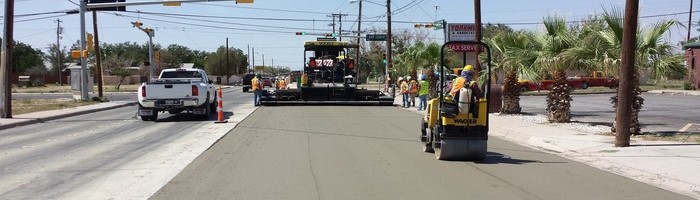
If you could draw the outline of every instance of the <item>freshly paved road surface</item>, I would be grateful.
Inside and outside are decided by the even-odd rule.
[[[437,161],[434,155],[420,151],[418,140],[419,115],[393,107],[313,106],[261,107],[214,145],[195,160],[150,199],[322,199],[540,199],[689,199],[683,196],[552,155],[513,144],[497,138],[489,138],[489,154],[483,163]]]
[[[675,132],[681,129],[689,123],[700,123],[700,96],[671,94],[657,94],[643,93],[642,97],[645,99],[644,104],[639,117],[643,132]],[[615,118],[615,113],[609,99],[615,94],[590,94],[588,95],[572,95],[573,100],[571,110],[572,120],[589,123],[611,126]],[[546,115],[546,105],[545,96],[521,96],[521,101],[522,111],[527,113],[540,114]]]
[[[230,126],[219,134],[224,135],[234,125],[214,125],[213,120],[201,121],[188,114],[173,115],[160,114],[158,122],[142,121],[136,118],[136,106],[127,107],[3,130],[0,130],[0,184],[0,199],[109,199],[115,197],[123,197],[118,199],[146,199],[189,163],[178,162],[182,156],[187,156],[199,148],[205,149],[212,143],[196,146],[197,141],[204,141],[223,126]],[[225,109],[252,108],[252,94],[241,94],[239,87],[224,93]],[[150,193],[143,194],[138,192],[150,190]],[[191,155],[190,161],[198,155]],[[173,173],[170,177],[162,174]],[[177,170],[173,172],[167,170]]]

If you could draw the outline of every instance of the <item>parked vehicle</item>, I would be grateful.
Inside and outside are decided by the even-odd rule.
[[[618,81],[616,78],[609,76],[605,76],[605,73],[601,71],[593,71],[592,76],[588,77],[582,77],[576,76],[567,78],[569,85],[575,89],[586,89],[590,87],[603,87],[616,88],[618,85]],[[550,90],[553,83],[553,80],[532,81],[530,80],[522,79],[517,82],[521,85],[522,91],[531,91]]]
[[[263,87],[272,87],[273,85],[273,81],[271,80],[275,77],[269,77],[267,76],[262,78]]]
[[[158,79],[152,82],[144,83],[138,88],[138,114],[143,121],[157,121],[158,113],[167,111],[171,114],[177,114],[186,111],[198,115],[207,120],[212,111],[216,109],[216,97],[215,88],[205,71],[198,69],[188,69],[180,68],[178,69],[166,69],[162,71]]]

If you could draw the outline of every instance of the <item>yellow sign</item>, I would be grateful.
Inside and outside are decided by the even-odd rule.
[[[163,6],[181,6],[181,2],[170,2],[167,0],[163,2]]]
[[[236,4],[241,3],[251,3],[252,4],[254,0],[236,0]]]

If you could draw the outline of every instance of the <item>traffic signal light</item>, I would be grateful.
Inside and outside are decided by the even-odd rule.
[[[433,24],[429,24],[431,23],[423,25],[426,27],[424,28],[432,28],[433,26]]]
[[[88,32],[86,37],[87,41],[87,49],[91,51],[94,50],[94,46],[93,35],[89,33]]]
[[[387,59],[386,60],[386,55],[385,52],[382,56],[383,60],[381,61],[384,63],[386,63]]]
[[[332,38],[336,37],[336,34],[335,33],[330,33],[332,34],[325,34],[325,37],[334,37]]]
[[[416,28],[421,28],[423,25],[421,23],[417,23],[413,26]]]
[[[136,22],[132,22],[132,25],[135,27],[140,27],[144,24],[143,23],[139,21],[134,21]]]
[[[160,57],[161,55],[159,51],[155,51],[154,54],[154,60],[156,63],[160,62]]]
[[[304,32],[295,32],[295,35],[302,35],[302,36],[307,34]]]

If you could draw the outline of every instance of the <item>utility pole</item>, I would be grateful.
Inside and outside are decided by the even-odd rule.
[[[332,34],[335,34],[336,33],[335,24],[336,26],[335,20],[336,14],[330,14],[332,15],[327,15],[327,17],[331,17],[332,19],[332,23],[328,25],[331,26],[332,26]]]
[[[57,56],[56,54],[57,62],[57,68],[59,81],[59,85],[62,85],[62,80],[61,73],[62,67],[61,60],[62,54],[60,44],[60,40],[61,28],[60,23],[63,22],[59,19],[56,19],[57,27],[56,34],[57,32],[57,37],[56,39],[57,43],[56,48],[57,46]]]
[[[616,117],[616,128],[615,147],[625,147],[630,145],[630,118],[633,100],[632,94],[633,86],[633,78],[635,71],[634,66],[636,43],[636,35],[638,14],[639,4],[639,0],[626,0],[623,35],[620,72],[620,76]]]
[[[253,47],[253,52],[252,56],[253,54],[253,59],[251,59],[253,62],[252,69],[253,67],[253,73],[255,73],[255,47]]]
[[[482,0],[474,0],[475,18],[475,24],[476,28],[475,33],[475,41],[480,42],[482,38],[482,34],[481,29],[482,31],[481,20],[481,6],[480,1]],[[479,55],[481,52],[481,47],[477,47],[476,49],[475,62],[476,60],[475,66],[477,74],[481,69],[481,65],[479,59]]]
[[[690,39],[691,31],[692,20],[693,6],[692,8],[693,4],[693,0],[690,0],[690,4],[689,9],[690,9],[689,14],[689,19],[688,26],[687,37],[686,41],[687,43]]]
[[[89,100],[88,91],[88,72],[87,74],[88,69],[87,65],[88,65],[86,56],[83,55],[83,53],[86,49],[86,47],[85,14],[87,1],[80,0],[80,7],[79,11],[80,15],[80,25],[81,29],[80,44],[80,48],[81,56],[80,60],[81,66],[81,73],[80,77],[81,85],[81,100]]]
[[[389,70],[391,67],[392,59],[392,44],[391,23],[391,0],[387,0],[386,9],[387,7],[387,13],[386,11],[387,17],[387,39],[386,59],[386,63],[385,67],[386,73],[386,77],[385,77],[388,81],[389,74]]]
[[[14,64],[13,62],[14,44],[13,32],[14,14],[14,0],[5,0],[4,23],[4,32],[2,44],[2,62],[1,66],[3,75],[2,77],[2,83],[3,87],[2,98],[2,118],[12,118],[11,95],[11,84],[10,80]]]
[[[361,77],[360,59],[361,43],[361,28],[362,8],[362,1],[360,0],[359,3],[358,20],[358,24],[357,37],[358,35],[357,42],[358,47],[356,50],[356,57],[355,59],[356,63],[355,65],[357,74],[356,81],[357,82],[362,82]]]
[[[226,68],[228,69],[230,67],[229,60],[229,41],[227,36],[226,39]],[[228,81],[228,76],[227,79]]]
[[[343,33],[342,26],[342,17],[344,16],[348,16],[348,14],[344,14],[338,13],[339,14],[334,14],[330,15],[333,17],[333,31],[334,35],[336,33],[335,28],[335,17],[337,17],[339,21],[339,29],[337,34],[339,37],[339,41],[342,41],[342,31]]]
[[[96,63],[96,77],[98,80],[98,94],[99,98],[103,98],[103,70],[101,64],[101,56],[100,52],[98,31],[97,20],[97,15],[96,10],[93,10],[92,13],[93,18],[94,40],[95,49]]]
[[[249,71],[251,66],[250,57],[250,47],[248,43],[247,45],[247,50],[248,54],[247,55],[248,65],[246,70],[246,74],[248,73],[248,69]]]

